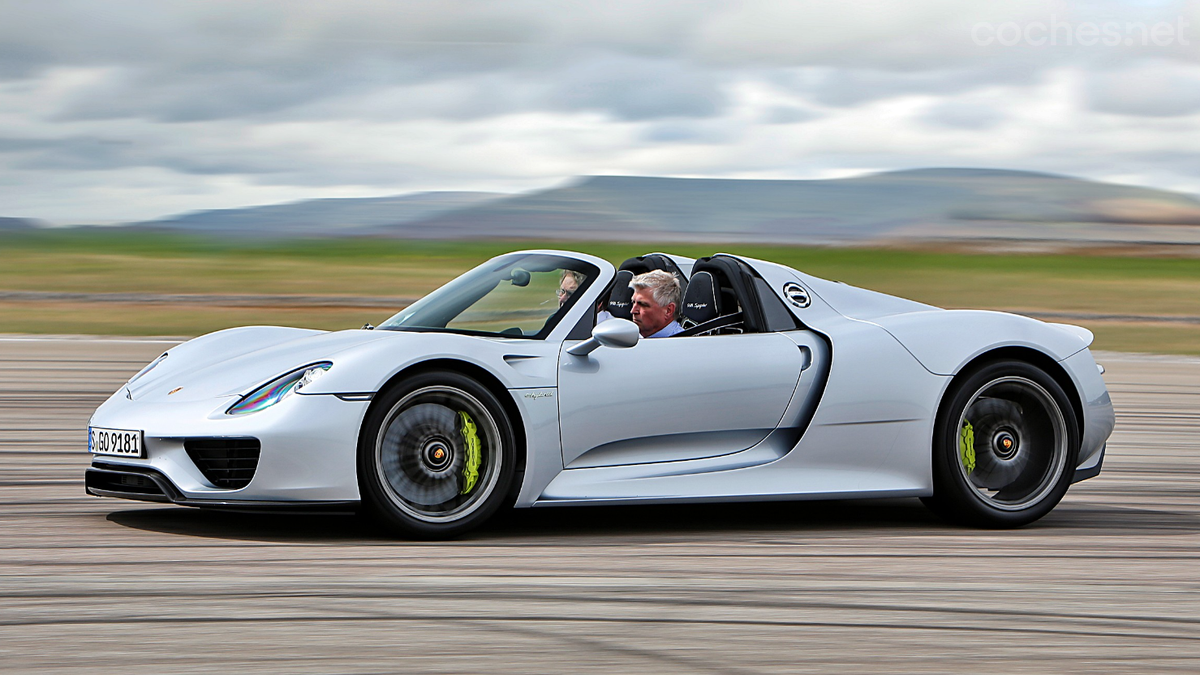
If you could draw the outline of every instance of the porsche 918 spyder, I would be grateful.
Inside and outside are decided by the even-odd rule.
[[[334,332],[263,326],[222,330],[175,346],[143,368],[96,410],[90,421],[86,491],[94,495],[228,509],[358,509],[402,536],[449,537],[480,525],[500,508],[608,504],[916,497],[948,520],[988,527],[1016,527],[1035,521],[1056,506],[1072,483],[1098,475],[1115,416],[1087,330],[1000,312],[947,310],[814,277],[774,263],[725,254],[692,259],[655,252],[614,265],[593,255],[538,249],[511,253],[484,262],[375,327]],[[629,317],[633,275],[664,269],[681,282],[680,334],[645,340]]]

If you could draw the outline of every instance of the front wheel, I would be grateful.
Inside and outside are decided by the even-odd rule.
[[[1072,405],[1060,385],[1042,370],[1022,361],[1003,361],[983,366],[952,389],[938,416],[933,443],[934,496],[922,500],[938,514],[950,520],[985,527],[1019,527],[1038,520],[1057,505],[1070,485],[1080,444],[1078,424]]]
[[[511,425],[499,401],[490,391],[471,378],[449,371],[419,373],[384,393],[368,413],[359,442],[358,473],[364,506],[383,526],[404,535],[426,538],[444,538],[457,535],[481,524],[495,512],[508,495],[514,473],[515,443]]]

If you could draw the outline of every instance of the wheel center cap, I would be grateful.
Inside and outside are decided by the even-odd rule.
[[[438,440],[432,440],[426,444],[422,456],[424,462],[428,468],[434,471],[439,471],[444,469],[451,463],[452,455],[450,448],[444,441]]]
[[[1019,448],[1019,444],[1017,436],[1008,430],[1001,430],[994,435],[992,444],[995,454],[1002,459],[1008,459],[1014,456],[1017,452]]]

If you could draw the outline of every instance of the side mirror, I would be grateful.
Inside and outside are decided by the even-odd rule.
[[[513,286],[524,287],[530,283],[531,278],[531,274],[529,271],[519,268],[515,268],[510,271],[509,278]]]
[[[630,320],[613,318],[599,324],[593,329],[592,337],[568,349],[568,353],[578,356],[585,356],[601,346],[616,348],[629,348],[637,344],[640,338],[640,333],[636,324]]]

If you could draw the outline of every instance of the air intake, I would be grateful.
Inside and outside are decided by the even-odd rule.
[[[240,489],[249,484],[253,477],[258,463],[261,447],[259,440],[252,438],[194,438],[184,440],[185,450],[205,478],[216,487],[227,489]]]

